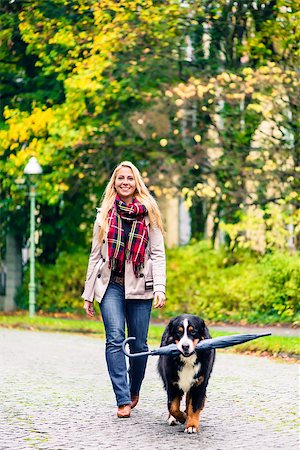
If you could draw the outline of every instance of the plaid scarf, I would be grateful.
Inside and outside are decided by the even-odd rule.
[[[133,202],[127,205],[117,196],[113,207],[110,211],[108,217],[109,225],[108,236],[107,234],[108,244],[109,266],[113,271],[121,273],[123,269],[124,260],[128,261],[132,261],[135,276],[138,277],[140,271],[144,266],[144,260],[145,252],[149,239],[147,227],[144,220],[144,216],[148,213],[146,207],[133,198]],[[122,226],[122,219],[131,222],[131,229],[129,233],[127,242],[125,242],[124,230]]]

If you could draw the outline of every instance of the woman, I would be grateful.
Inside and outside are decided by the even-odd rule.
[[[147,357],[130,358],[129,377],[128,381],[126,362],[121,346],[125,336],[125,323],[127,324],[128,336],[137,337],[130,346],[130,352],[148,351],[147,338],[153,297],[155,308],[162,308],[165,303],[166,272],[165,267],[165,254],[163,236],[163,227],[160,213],[156,202],[147,189],[138,170],[131,162],[126,161],[119,164],[114,171],[104,193],[101,208],[98,212],[94,226],[93,241],[88,266],[84,292],[84,308],[88,316],[94,316],[94,298],[99,302],[106,333],[106,359],[109,373],[118,406],[117,415],[120,419],[130,417],[131,409],[136,406],[147,363]]]

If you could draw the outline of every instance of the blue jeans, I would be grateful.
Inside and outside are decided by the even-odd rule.
[[[134,353],[148,351],[147,338],[152,304],[152,300],[125,300],[125,292],[123,287],[115,283],[110,282],[100,305],[100,308],[106,332],[106,358],[108,370],[115,394],[118,406],[131,403],[131,395],[138,395],[145,373],[147,361],[147,357],[143,356],[129,359],[129,371],[127,372],[126,360],[122,348],[122,343],[125,338],[125,321],[127,325],[128,336],[133,336],[137,339],[130,346],[130,352]]]

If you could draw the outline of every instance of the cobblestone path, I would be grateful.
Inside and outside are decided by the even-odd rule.
[[[77,335],[0,329],[0,450],[15,449],[87,450],[91,449],[140,450],[152,449],[165,450],[190,450],[279,449],[290,450],[299,448],[298,420],[299,378],[299,365],[278,362],[262,358],[219,352],[209,386],[206,407],[202,414],[200,433],[193,435],[185,435],[182,424],[171,428],[167,425],[166,397],[156,371],[157,356],[149,358],[147,373],[138,407],[134,409],[130,419],[117,419],[114,398],[107,373],[104,354],[104,342],[92,337]]]

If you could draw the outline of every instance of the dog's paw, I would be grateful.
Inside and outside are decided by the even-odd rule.
[[[193,426],[189,426],[191,427],[185,428],[184,432],[189,434],[196,433],[198,432],[198,428]]]
[[[171,414],[170,416],[169,414],[168,421],[169,426],[173,426],[178,424],[178,422],[175,417],[174,418]]]

